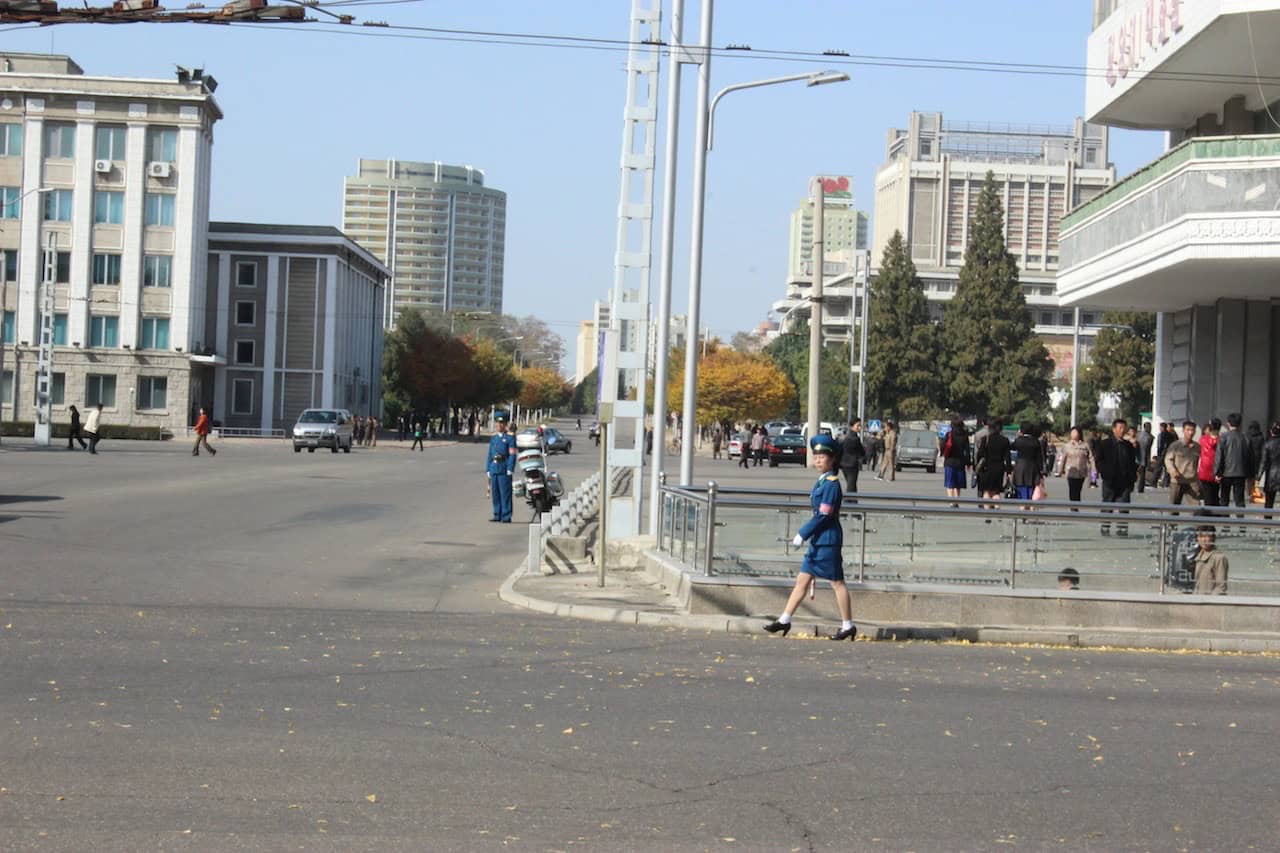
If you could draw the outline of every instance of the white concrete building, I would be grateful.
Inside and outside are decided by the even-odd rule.
[[[203,331],[206,349],[192,357],[205,368],[198,404],[210,409],[215,421],[226,427],[269,432],[291,427],[302,410],[311,407],[343,408],[360,415],[380,415],[385,293],[391,272],[369,252],[333,227],[210,222],[209,230],[207,323]]]
[[[360,159],[356,175],[344,178],[343,231],[392,270],[392,283],[386,294],[385,318],[389,326],[399,311],[409,306],[430,312],[483,311],[501,315],[503,303],[506,193],[484,185],[484,172],[473,167],[409,161]]]
[[[944,121],[942,114],[912,112],[906,128],[889,130],[885,163],[877,173],[873,239],[871,253],[873,278],[893,231],[901,230],[926,291],[933,315],[939,319],[956,288],[968,240],[970,222],[988,171],[992,171],[1005,213],[1005,245],[1018,262],[1020,282],[1037,332],[1044,339],[1061,375],[1070,367],[1073,312],[1061,304],[1055,287],[1060,263],[1059,230],[1065,212],[1098,196],[1115,182],[1114,167],[1109,163],[1107,128],[1077,119],[1073,126],[1017,125]],[[1102,314],[1087,305],[1081,316],[1089,343]]]
[[[1167,131],[1169,148],[1164,155],[1093,199],[1081,199],[1063,221],[1059,294],[1066,305],[1079,303],[1158,312],[1154,418],[1160,421],[1203,420],[1235,411],[1265,424],[1280,417],[1280,155],[1280,111],[1274,87],[1261,84],[1280,75],[1280,3],[1275,0],[1202,0],[1196,1],[1098,0],[1087,48],[1088,66],[1107,70],[1086,81],[1086,106],[1090,122]]]
[[[182,71],[177,79],[130,79],[90,76],[66,56],[0,53],[0,298],[3,302],[3,419],[32,421],[45,248],[52,246],[54,355],[51,382],[54,422],[65,422],[69,404],[85,409],[102,401],[105,423],[176,430],[186,427],[190,400],[199,396],[190,353],[207,343],[205,263],[213,126],[223,116],[212,96],[213,79]]]

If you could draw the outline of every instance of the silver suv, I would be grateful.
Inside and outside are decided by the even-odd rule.
[[[318,447],[328,447],[334,454],[340,449],[345,453],[350,453],[353,441],[352,415],[349,411],[341,409],[306,409],[300,415],[292,431],[293,448],[296,454],[304,448],[313,453]]]

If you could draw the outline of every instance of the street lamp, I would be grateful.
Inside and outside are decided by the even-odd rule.
[[[841,72],[822,71],[778,77],[731,85],[718,92],[708,105],[709,82],[707,65],[703,64],[700,71],[695,137],[694,190],[689,271],[690,281],[687,321],[689,329],[700,330],[700,312],[707,155],[711,148],[711,129],[715,107],[725,95],[738,90],[802,81],[811,86],[847,81],[849,76]],[[698,351],[696,346],[686,346],[685,361],[681,455],[681,484],[692,484],[694,444],[691,440],[695,430],[696,387]],[[655,379],[655,389],[665,384],[667,372],[666,353],[660,350],[657,354],[658,361]],[[665,405],[660,412],[655,398],[655,445],[661,437],[658,433],[658,426],[666,417]],[[658,499],[656,485],[650,500],[656,507]],[[668,317],[658,317],[660,323],[668,322]],[[657,465],[661,465],[662,456],[659,452]]]
[[[10,249],[0,250],[0,319],[7,311],[7,280],[8,256]],[[54,188],[46,187],[37,187],[23,193],[8,203],[17,206],[19,210],[18,214],[21,219],[21,202],[28,196],[50,192]],[[11,388],[12,404],[15,422],[17,420],[18,398],[18,371],[15,370]],[[4,369],[4,340],[0,336],[0,381],[2,381]],[[0,402],[0,423],[3,422],[2,400]],[[14,333],[16,337],[17,313],[15,309]]]

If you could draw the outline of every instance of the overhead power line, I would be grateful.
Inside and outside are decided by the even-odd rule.
[[[1113,72],[1106,68],[1077,65],[899,55],[858,54],[836,49],[815,50],[761,49],[740,44],[732,44],[725,47],[714,47],[709,51],[713,57],[743,61],[755,61],[819,63],[829,66],[873,67],[1073,78],[1104,78]],[[647,44],[627,40],[552,33],[512,32],[404,25],[379,21],[362,23],[364,27],[377,27],[379,33],[360,28],[329,29],[309,26],[305,32],[432,41],[562,49],[582,49],[624,53]],[[1280,84],[1280,76],[1259,76],[1251,72],[1189,71],[1161,70],[1132,75],[1143,79],[1216,84]],[[361,2],[357,0],[339,0],[335,3],[322,3],[321,7]],[[684,49],[699,49],[686,44]]]

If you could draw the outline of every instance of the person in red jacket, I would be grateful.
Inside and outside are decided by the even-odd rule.
[[[1219,484],[1214,471],[1214,465],[1221,426],[1221,420],[1215,417],[1203,426],[1200,441],[1200,453],[1198,469],[1198,477],[1200,481],[1203,502],[1205,506],[1220,506],[1219,493]]]
[[[193,449],[192,456],[200,456],[200,449],[202,444],[211,456],[216,454],[216,450],[208,444],[208,435],[211,429],[210,419],[204,409],[200,408],[198,418],[194,428],[197,438]]]

